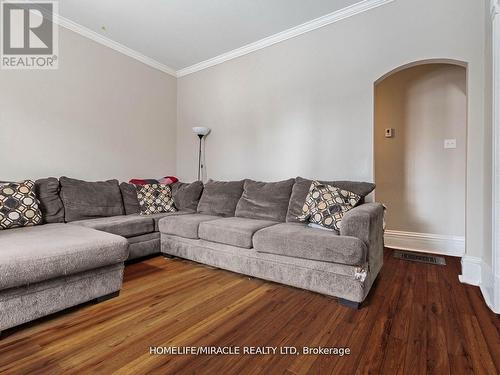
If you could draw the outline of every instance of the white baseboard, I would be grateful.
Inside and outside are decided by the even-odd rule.
[[[483,263],[481,258],[464,255],[461,261],[462,269],[462,273],[459,277],[459,279],[462,283],[466,283],[472,285],[479,286],[481,282],[482,276],[482,263]]]
[[[460,257],[465,254],[465,239],[464,237],[410,232],[390,230],[386,230],[384,234],[384,241],[386,247],[404,250],[423,252]]]
[[[459,279],[462,283],[466,283],[472,285],[479,286],[485,301],[489,308],[495,313],[500,314],[500,297],[499,293],[494,291],[500,291],[500,275],[494,276],[491,266],[484,262],[481,258],[469,256],[464,256],[462,259],[462,275],[459,275]]]

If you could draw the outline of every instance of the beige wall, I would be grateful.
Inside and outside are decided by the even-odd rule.
[[[464,67],[445,64],[426,64],[405,69],[390,76],[378,83],[375,89],[375,132],[374,136],[375,164],[376,200],[385,204],[388,208],[386,216],[388,230],[393,230],[444,235],[465,236],[466,129],[466,110],[467,106],[466,87],[466,71]],[[445,139],[456,139],[457,149],[444,149],[443,144]],[[385,138],[384,128],[394,128],[393,138]]]
[[[266,180],[275,180],[297,175],[316,178],[341,178],[373,180],[373,135],[374,109],[373,84],[380,77],[398,67],[416,61],[437,58],[460,60],[468,64],[468,105],[466,245],[468,255],[479,256],[491,252],[490,239],[487,235],[491,224],[490,163],[491,157],[489,124],[485,118],[487,92],[484,88],[488,74],[485,68],[486,1],[456,0],[398,0],[389,4],[214,67],[183,77],[178,80],[64,29],[60,30],[60,68],[56,71],[0,71],[0,179],[13,180],[63,174],[87,179],[128,178],[134,176],[155,176],[176,172],[181,178],[191,180],[196,177],[197,138],[191,133],[191,126],[203,125],[214,130],[207,140],[208,177],[226,179],[249,177]]]
[[[469,255],[479,256],[490,247],[490,240],[484,237],[484,228],[491,223],[486,211],[491,204],[491,197],[484,194],[490,156],[483,146],[487,142],[484,115],[484,66],[485,2],[465,0],[398,0],[389,4],[247,55],[178,79],[178,146],[177,171],[183,179],[194,179],[196,172],[196,139],[190,128],[196,125],[210,126],[214,132],[206,139],[208,177],[225,179],[248,177],[273,180],[299,175],[316,178],[341,178],[373,180],[373,137],[374,109],[373,86],[375,81],[395,68],[416,61],[437,58],[445,58],[467,62],[468,68],[467,210],[466,250]]]
[[[96,179],[118,178],[124,180],[137,176],[152,177],[175,173],[176,111],[176,79],[170,76],[60,27],[60,56],[59,69],[54,71],[0,71],[0,180],[13,180],[64,175],[91,180]]]

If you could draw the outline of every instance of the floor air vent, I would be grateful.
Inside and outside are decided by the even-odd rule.
[[[446,260],[442,257],[434,256],[430,255],[426,255],[415,253],[403,251],[394,251],[393,256],[396,258],[404,260],[425,263],[439,265],[446,265]]]

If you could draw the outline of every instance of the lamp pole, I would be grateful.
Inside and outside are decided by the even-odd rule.
[[[201,160],[202,142],[202,138],[205,136],[202,134],[198,134],[199,140],[199,152],[198,169],[198,181],[201,181],[200,176],[201,178],[201,167],[202,169]]]
[[[192,129],[195,134],[199,137],[199,144],[198,165],[198,181],[202,181],[202,170],[203,166],[202,161],[202,141],[205,136],[209,134],[211,129],[206,127],[193,127]]]

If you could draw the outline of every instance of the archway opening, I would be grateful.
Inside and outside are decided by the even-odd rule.
[[[387,225],[385,238],[387,247],[462,256],[465,251],[465,221],[467,120],[467,100],[466,67],[461,64],[445,62],[425,62],[412,64],[396,69],[378,80],[375,85],[374,148],[374,175],[377,186],[375,199],[387,205],[386,221]]]

